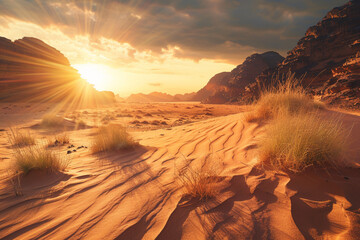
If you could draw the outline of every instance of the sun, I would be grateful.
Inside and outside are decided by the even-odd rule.
[[[91,84],[93,84],[96,89],[101,91],[106,89],[107,82],[108,83],[111,79],[110,70],[107,66],[99,64],[79,64],[72,66],[77,69],[83,79],[84,79]]]

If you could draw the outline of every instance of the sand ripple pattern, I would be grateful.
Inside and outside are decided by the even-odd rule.
[[[9,177],[1,176],[0,186],[6,186],[0,189],[0,239],[324,239],[355,239],[359,236],[360,176],[358,169],[350,169],[337,172],[335,178],[321,172],[308,172],[300,176],[276,173],[254,166],[257,162],[257,138],[265,132],[264,126],[256,124],[244,124],[241,113],[171,128],[153,131],[136,133],[135,138],[141,139],[140,143],[145,146],[130,152],[96,156],[89,154],[73,160],[67,171],[58,175],[44,176],[35,172],[35,176],[22,186],[24,195],[16,198],[9,184]],[[219,189],[219,196],[205,203],[189,199],[185,196],[177,178],[177,172],[190,167],[197,168],[211,167],[217,170],[222,183]]]

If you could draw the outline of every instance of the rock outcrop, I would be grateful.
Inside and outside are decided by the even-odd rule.
[[[84,80],[80,76],[76,69],[71,67],[69,61],[62,53],[38,39],[27,37],[13,42],[7,38],[0,37],[0,101],[24,101],[47,102],[62,102],[66,101],[75,104],[86,104],[112,102],[115,98],[113,92],[100,92],[96,90]]]
[[[260,54],[254,54],[248,57],[245,61],[230,72],[225,72],[217,74],[212,78],[210,80],[206,86],[197,92],[195,99],[207,103],[215,103],[236,102],[243,98],[244,94],[246,94],[246,90],[245,87],[250,84],[255,82],[257,76],[267,69],[275,67],[278,64],[284,59],[282,56],[275,52],[270,51]]]
[[[276,67],[263,72],[257,79],[258,83],[264,85],[271,83],[271,79],[275,76],[283,76],[290,72],[294,73],[297,77],[301,77],[303,86],[311,93],[319,96],[327,103],[356,108],[360,107],[358,98],[359,94],[360,81],[359,70],[360,32],[360,0],[351,1],[341,7],[337,7],[332,10],[318,23],[307,30],[305,36],[299,40],[297,46],[290,51],[284,61]],[[250,86],[251,91],[256,95],[256,86]]]

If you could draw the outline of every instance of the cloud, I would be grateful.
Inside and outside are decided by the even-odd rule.
[[[149,83],[149,85],[154,87],[158,87],[162,85],[161,83],[153,82],[154,83]]]
[[[103,39],[108,39],[119,43],[126,52],[125,56],[136,62],[136,53],[163,54],[163,49],[177,48],[182,50],[175,52],[175,56],[183,58],[190,58],[197,61],[203,58],[238,64],[247,56],[253,53],[274,50],[284,54],[293,47],[298,39],[302,37],[309,26],[315,24],[330,10],[334,7],[345,3],[345,0],[307,0],[303,1],[293,0],[256,0],[250,1],[228,0],[157,0],[153,1],[139,0],[97,0],[89,1],[71,0],[67,1],[53,0],[0,0],[0,16],[35,24],[44,28],[56,27],[69,37],[82,36],[88,36],[91,42],[95,47]],[[1,21],[0,24],[8,24]],[[121,65],[121,59],[117,59]],[[118,55],[114,55],[116,60]]]

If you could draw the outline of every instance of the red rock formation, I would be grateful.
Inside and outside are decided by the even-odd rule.
[[[226,90],[226,85],[229,80],[231,73],[229,72],[223,72],[215,75],[210,79],[206,86],[199,90],[196,94],[193,100],[202,101],[215,94],[217,91],[222,90]]]
[[[38,39],[26,37],[13,42],[7,38],[0,37],[0,101],[38,101],[42,102],[53,101],[57,102],[66,101],[76,104],[90,104],[98,102],[106,102],[114,100],[114,93],[103,93],[96,91],[93,87],[80,77],[79,73],[75,69],[71,67],[67,58],[57,50]]]
[[[349,93],[353,97],[358,96],[358,90],[360,78],[358,73],[359,65],[357,54],[360,50],[360,1],[355,1],[351,1],[343,6],[334,8],[316,25],[309,28],[306,32],[305,36],[298,42],[297,46],[290,51],[284,61],[275,68],[263,72],[257,79],[259,84],[269,84],[275,75],[285,75],[290,71],[296,74],[297,77],[304,76],[302,84],[310,92],[316,95],[320,95],[323,99],[332,104],[343,102],[341,105],[354,107],[354,101],[344,103],[351,99],[341,97],[342,94]],[[249,88],[256,94],[256,87],[253,86]]]
[[[250,84],[255,82],[256,77],[260,74],[266,69],[274,67],[284,59],[282,56],[275,52],[268,52],[261,54],[254,54],[248,57],[245,61],[230,72],[225,72],[217,74],[212,78],[210,80],[206,86],[197,92],[195,99],[200,100],[206,103],[215,103],[236,102],[243,99],[245,92],[245,87]]]

